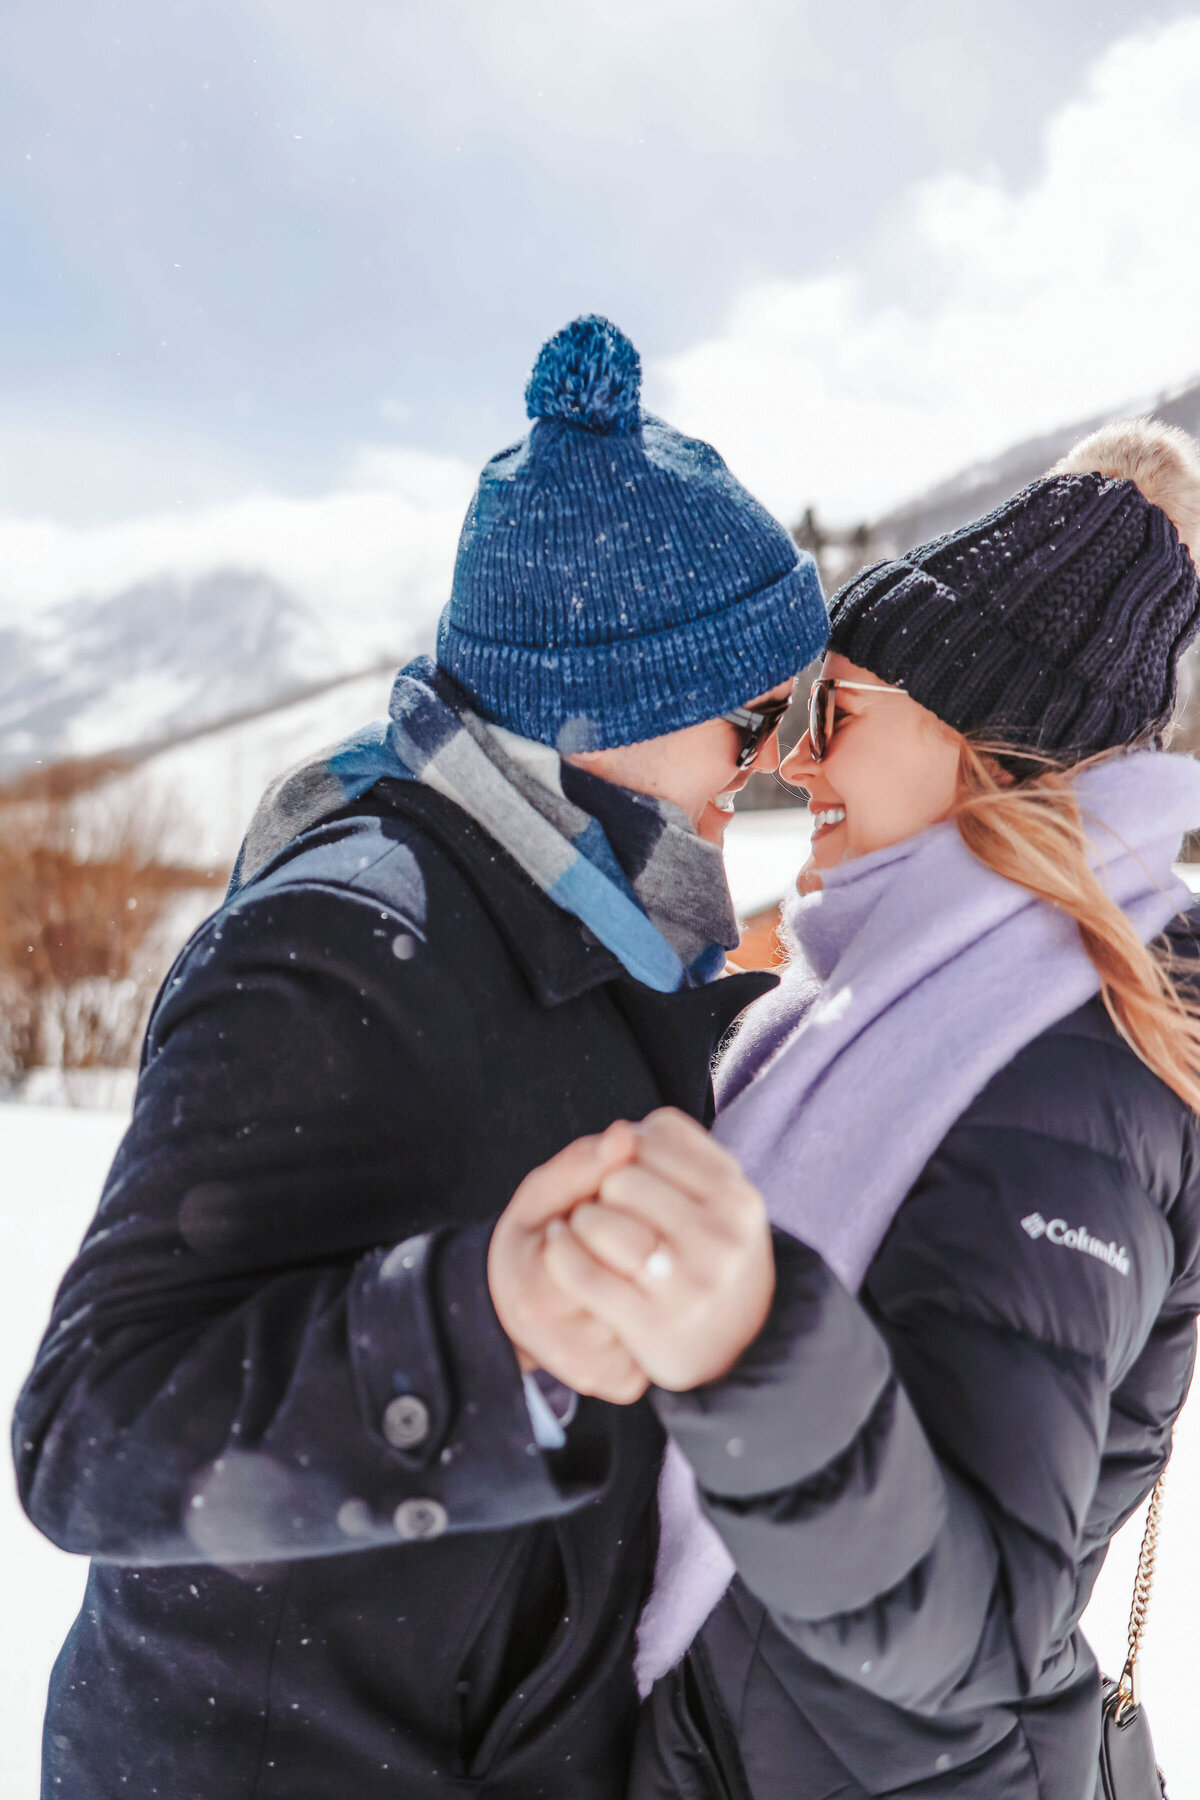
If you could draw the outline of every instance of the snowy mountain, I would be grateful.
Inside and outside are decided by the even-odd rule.
[[[362,668],[357,643],[334,631],[318,612],[269,576],[249,569],[226,568],[189,580],[167,576],[141,582],[110,595],[69,600],[38,614],[28,627],[0,631],[0,777],[37,763],[177,740],[208,726],[289,700],[295,694]],[[408,646],[398,640],[393,651],[397,658]]]
[[[1105,422],[1150,414],[1200,436],[1200,379],[1186,385],[1144,398],[1019,443],[990,460],[973,465],[873,523],[870,529],[870,558],[900,552],[957,527],[987,512],[1040,476],[1079,439]]]

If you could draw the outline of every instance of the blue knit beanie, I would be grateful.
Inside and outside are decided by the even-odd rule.
[[[452,593],[438,628],[438,661],[469,692],[482,717],[568,753],[639,742],[719,715],[792,677],[823,650],[828,622],[816,565],[774,518],[738,484],[714,450],[640,410],[640,361],[632,344],[607,320],[594,316],[575,320],[542,346],[525,393],[532,431],[486,465],[461,533]]]

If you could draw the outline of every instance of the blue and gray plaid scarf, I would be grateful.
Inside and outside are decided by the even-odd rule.
[[[699,838],[682,811],[671,804],[612,785],[562,760],[556,751],[485,722],[470,710],[464,692],[427,657],[402,668],[393,687],[388,719],[372,723],[335,748],[289,771],[268,788],[247,830],[230,885],[231,895],[251,880],[294,838],[365,794],[381,777],[417,781],[447,796],[489,833],[556,904],[581,920],[638,981],[661,993],[701,984],[717,976],[739,935],[719,848]]]

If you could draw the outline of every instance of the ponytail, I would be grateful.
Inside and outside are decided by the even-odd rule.
[[[1088,837],[1069,771],[1047,766],[1014,784],[1004,778],[1003,765],[978,746],[964,740],[960,755],[957,797],[952,815],[965,846],[987,867],[1074,919],[1085,949],[1100,978],[1102,999],[1115,1027],[1140,1059],[1192,1110],[1200,1113],[1200,1004],[1186,994],[1172,975],[1170,953],[1160,940],[1154,947],[1145,946],[1121,908],[1106,894],[1090,862]]]

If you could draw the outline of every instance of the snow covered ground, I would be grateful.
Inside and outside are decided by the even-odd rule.
[[[9,1413],[45,1323],[55,1287],[89,1220],[103,1178],[124,1127],[123,1114],[9,1104],[0,1108],[0,1347],[0,1405]],[[0,1786],[5,1800],[34,1800],[38,1790],[40,1723],[48,1674],[59,1645],[80,1603],[85,1565],[55,1550],[23,1519],[8,1475],[0,1487],[0,1647]],[[1196,1613],[1200,1597],[1200,1545],[1193,1526],[1200,1511],[1200,1395],[1183,1417],[1167,1492],[1158,1587],[1151,1613],[1144,1664],[1145,1689],[1160,1758],[1170,1777],[1171,1800],[1200,1800],[1200,1729],[1196,1709]],[[1088,1633],[1107,1667],[1119,1665],[1141,1524],[1140,1517],[1117,1540],[1086,1619]]]
[[[69,1108],[0,1105],[0,1392],[0,1406],[7,1421],[46,1322],[55,1289],[84,1232],[126,1121],[122,1113],[77,1111]],[[10,1463],[0,1484],[0,1714],[0,1790],[7,1800],[34,1800],[39,1790],[40,1724],[49,1672],[58,1648],[81,1600],[86,1564],[58,1551],[30,1527],[17,1505]]]

